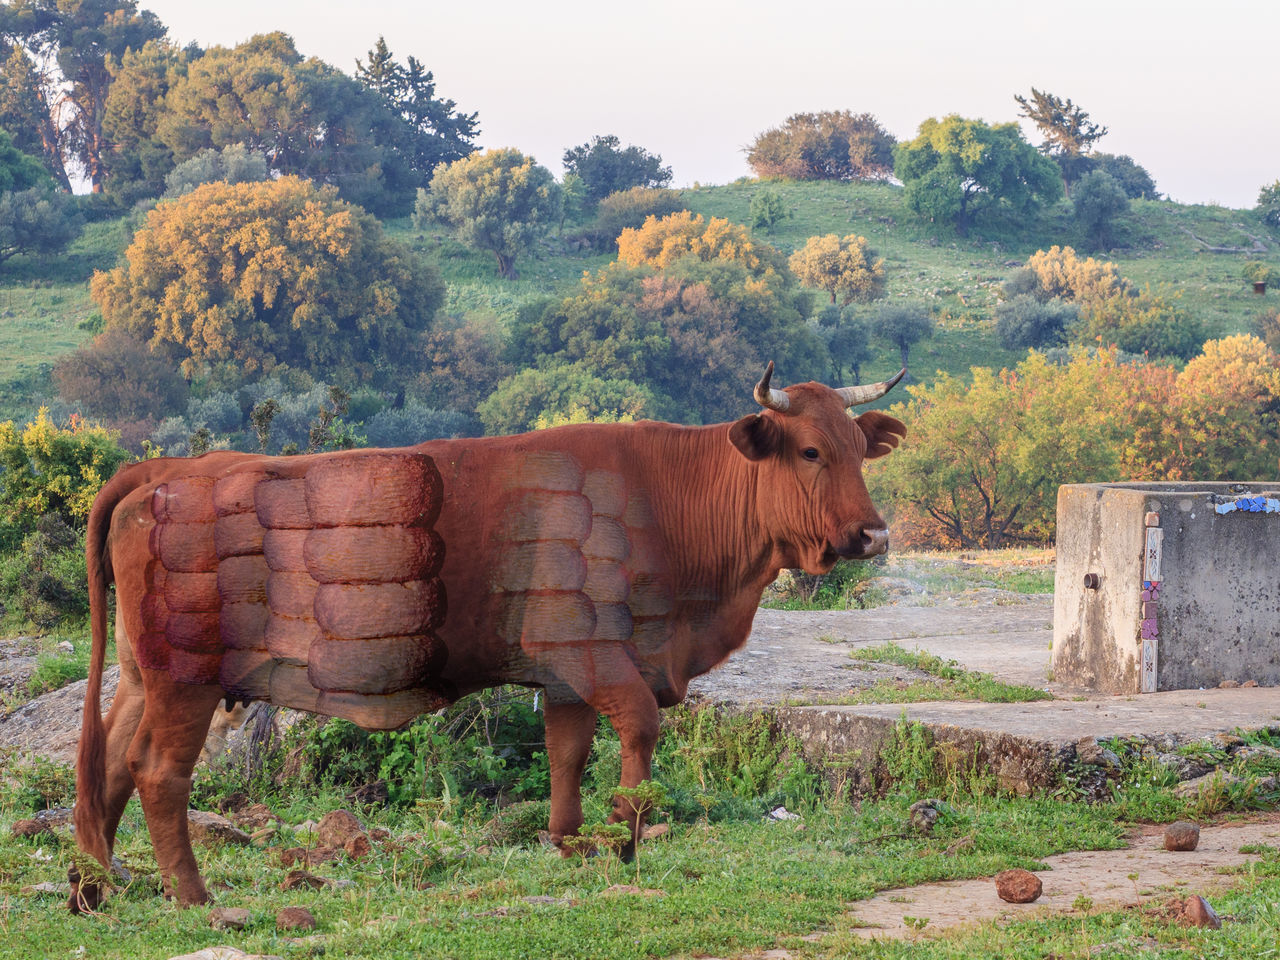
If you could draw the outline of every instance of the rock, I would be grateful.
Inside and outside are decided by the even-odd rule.
[[[1156,762],[1167,769],[1175,771],[1179,781],[1185,781],[1201,777],[1213,771],[1214,767],[1188,755],[1170,752],[1157,753],[1155,758]]]
[[[1174,796],[1184,799],[1194,798],[1200,794],[1203,788],[1212,784],[1216,785],[1220,781],[1221,787],[1225,788],[1237,785],[1243,782],[1240,777],[1217,770],[1204,775],[1184,782],[1174,789]]]
[[[31,700],[0,718],[0,748],[12,747],[17,754],[31,753],[65,765],[73,765],[80,732],[87,681],[81,680]],[[104,673],[102,695],[104,712],[112,701],[118,680],[119,665],[108,668]]]
[[[188,827],[192,842],[207,845],[219,843],[231,843],[239,845],[249,845],[251,837],[220,814],[202,811],[188,810]]]
[[[249,831],[256,831],[269,826],[274,826],[280,819],[265,805],[261,803],[253,803],[238,811],[231,814],[231,819],[242,828]]]
[[[64,640],[59,642],[56,647],[59,652],[66,654],[72,654],[76,651],[72,642]]]
[[[368,833],[371,840],[377,842],[382,842],[390,839],[391,833],[388,829],[380,827],[376,827],[371,829]]]
[[[647,840],[659,839],[668,835],[670,830],[669,824],[665,823],[647,825],[642,832],[642,839]]]
[[[11,833],[14,837],[29,838],[37,836],[43,833],[52,833],[52,829],[47,823],[43,823],[35,819],[22,819],[14,822],[11,827]]]
[[[328,880],[301,869],[296,869],[289,872],[279,886],[282,891],[289,891],[297,889],[321,889],[329,884]]]
[[[1198,825],[1185,821],[1178,821],[1168,826],[1164,833],[1164,848],[1169,851],[1194,851],[1198,845],[1200,834],[1200,829]]]
[[[299,863],[306,866],[338,860],[342,856],[344,851],[333,847],[322,846],[313,848],[299,847],[293,847],[282,850],[280,854],[281,864],[285,869]]]
[[[174,957],[169,960],[280,960],[279,956],[273,955],[247,954],[235,947],[221,945],[203,949],[197,952]]]
[[[1179,919],[1187,925],[1214,929],[1221,929],[1222,921],[1210,905],[1203,897],[1197,895],[1186,898]]]
[[[309,930],[316,928],[316,918],[307,908],[294,906],[281,909],[276,916],[276,928],[282,931]]]
[[[370,853],[371,849],[371,844],[368,836],[362,832],[350,838],[344,845],[344,850],[351,859],[356,860],[362,859]]]
[[[1245,761],[1259,759],[1280,760],[1280,749],[1264,744],[1245,744],[1233,753],[1233,759]]]
[[[665,896],[665,891],[659,889],[641,888],[635,885],[619,884],[613,884],[602,892],[602,896],[635,895],[642,895],[648,897],[661,896]]]
[[[1222,689],[1231,689],[1240,687],[1240,682],[1233,680],[1228,679],[1221,681],[1217,686]]]
[[[209,915],[210,926],[215,929],[243,930],[250,923],[251,915],[247,908],[221,907],[212,910]]]
[[[335,810],[325,815],[316,828],[317,839],[321,845],[336,847],[342,847],[352,838],[357,835],[363,835],[365,831],[362,825],[354,815],[345,810]]]
[[[1101,767],[1111,771],[1119,772],[1121,768],[1121,762],[1116,754],[1110,750],[1102,747],[1094,737],[1085,737],[1076,743],[1076,751],[1077,761],[1082,764]]]
[[[912,827],[921,833],[926,834],[931,833],[935,824],[941,816],[941,812],[939,808],[940,801],[933,799],[925,799],[913,803],[909,809],[909,822]]]
[[[1242,687],[1247,688],[1256,688],[1258,685],[1257,681],[1252,679],[1246,681],[1241,684]]]
[[[1023,869],[1009,869],[998,874],[994,877],[997,894],[1003,901],[1014,903],[1029,903],[1039,899],[1043,888],[1042,882],[1036,874]]]

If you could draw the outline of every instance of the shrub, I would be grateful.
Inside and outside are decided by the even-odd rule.
[[[822,289],[830,295],[832,305],[839,301],[843,306],[855,301],[866,303],[883,296],[885,292],[885,278],[884,261],[870,248],[866,238],[852,234],[841,238],[834,234],[810,237],[804,247],[794,253],[789,260],[790,269],[802,283]]]
[[[177,411],[187,396],[188,387],[173,358],[151,347],[122,328],[114,327],[100,334],[90,343],[61,358],[54,366],[53,378],[62,398],[77,406],[82,414],[112,422],[160,418]]]
[[[1047,250],[1039,250],[1029,258],[1024,268],[1016,274],[1006,286],[1004,295],[1011,297],[1024,293],[1031,294],[1044,302],[1056,298],[1085,305],[1110,298],[1130,290],[1128,282],[1120,276],[1114,264],[1089,257],[1081,260],[1072,246],[1055,246]]]
[[[81,621],[89,613],[86,564],[83,537],[56,514],[46,514],[36,521],[34,530],[22,539],[21,549],[0,557],[0,603],[7,618],[20,624],[31,624],[42,630],[50,630],[66,620]]]
[[[102,485],[129,456],[117,441],[117,434],[75,419],[65,428],[58,427],[50,419],[46,408],[42,408],[35,419],[20,431],[12,421],[0,423],[0,548],[15,546],[18,538],[34,530],[36,519],[52,513],[69,526],[80,526],[86,521],[93,500]]]
[[[16,254],[48,255],[60,252],[81,233],[83,225],[74,198],[49,187],[33,187],[28,189],[0,194],[0,264]]]
[[[364,430],[370,446],[387,447],[408,446],[434,439],[471,436],[475,434],[472,418],[456,411],[432,409],[417,399],[408,399],[400,409],[389,408],[378,412],[365,423]]]
[[[1116,219],[1128,210],[1129,199],[1121,184],[1109,174],[1099,169],[1083,176],[1074,186],[1071,198],[1076,224],[1094,249],[1107,248],[1113,245]]]
[[[266,181],[271,177],[266,156],[260,151],[248,148],[243,144],[229,144],[220,151],[212,148],[203,150],[176,166],[165,178],[164,198],[181,197],[206,183],[221,181],[230,184]]]
[[[770,233],[775,224],[785,217],[787,212],[784,200],[779,192],[772,189],[766,188],[759,191],[752,196],[749,207],[749,223],[752,228],[763,228]]]
[[[610,194],[598,203],[595,221],[582,234],[598,249],[606,251],[616,249],[618,238],[624,229],[641,227],[649,217],[661,218],[685,209],[685,204],[680,191],[658,188],[635,187],[630,189]]]
[[[870,113],[854,114],[847,110],[793,114],[783,124],[759,134],[747,149],[747,161],[758,177],[779,177],[803,180],[883,180],[892,172],[894,139]]]
[[[1256,206],[1256,211],[1264,222],[1271,227],[1280,227],[1280,179],[1270,184],[1265,185],[1260,189]]]
[[[997,335],[1002,345],[1007,349],[1041,348],[1058,346],[1066,342],[1068,328],[1079,320],[1079,310],[1057,298],[1043,303],[1032,296],[1020,295],[998,305],[996,309],[997,325]]]

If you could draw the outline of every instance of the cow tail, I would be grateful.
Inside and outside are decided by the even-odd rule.
[[[77,844],[81,850],[97,859],[106,868],[110,869],[110,851],[105,837],[106,747],[105,728],[101,711],[101,692],[108,636],[108,606],[107,587],[110,580],[110,560],[107,540],[112,513],[131,485],[118,482],[123,478],[118,474],[98,495],[91,508],[86,535],[86,555],[92,643],[81,733],[77,755],[76,800],[74,811]]]

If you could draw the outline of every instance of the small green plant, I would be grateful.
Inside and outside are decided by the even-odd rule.
[[[1052,695],[1043,689],[1001,681],[989,674],[965,670],[956,663],[921,650],[909,651],[892,641],[853,650],[850,655],[855,661],[889,663],[924,672],[938,678],[941,683],[919,682],[906,685],[884,682],[848,698],[847,702],[909,702],[970,699],[985,702],[1025,702],[1052,699]]]
[[[781,195],[775,190],[771,188],[766,188],[757,192],[752,198],[749,205],[749,223],[752,228],[761,228],[771,233],[775,225],[786,216],[786,205]]]
[[[909,720],[904,710],[896,722],[889,740],[882,749],[879,757],[891,790],[907,796],[926,790],[935,783],[936,754],[931,735],[923,724]]]
[[[1242,278],[1249,283],[1268,283],[1275,277],[1275,269],[1263,261],[1247,261],[1242,268]]]

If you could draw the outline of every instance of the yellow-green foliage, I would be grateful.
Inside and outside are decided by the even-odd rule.
[[[1126,292],[1129,286],[1113,263],[1096,260],[1091,257],[1080,259],[1073,247],[1053,245],[1049,250],[1039,250],[1027,259],[1026,268],[1034,274],[1039,286],[1039,298],[1046,299],[1056,297],[1086,306]]]
[[[1058,484],[1112,480],[1223,480],[1236,477],[1277,478],[1276,446],[1280,438],[1280,358],[1256,337],[1238,336],[1204,344],[1204,353],[1179,374],[1166,365],[1118,363],[1114,352],[1077,350],[1068,364],[1054,365],[1035,352],[1011,371],[974,368],[972,385],[944,373],[933,386],[910,386],[911,400],[892,409],[910,426],[909,441],[870,473],[874,497],[895,504],[895,537],[920,545],[996,547],[1016,541],[1048,542],[1052,537]]]
[[[283,365],[341,381],[375,381],[389,377],[396,361],[408,364],[443,299],[443,287],[436,273],[399,244],[384,237],[379,222],[359,208],[338,200],[335,191],[294,176],[261,183],[210,183],[152,210],[116,269],[95,273],[90,287],[108,326],[121,326],[142,340],[176,347],[189,374],[206,365],[233,365],[241,375],[261,374]]]
[[[84,524],[97,491],[129,456],[117,443],[118,433],[76,420],[63,429],[52,421],[46,408],[41,408],[36,419],[20,429],[11,421],[0,423],[0,541],[33,529],[37,518],[50,513],[56,514],[72,525]]]
[[[749,228],[714,216],[709,221],[686,210],[661,218],[649,217],[639,229],[624,229],[618,239],[619,262],[632,266],[648,265],[664,270],[680,259],[691,256],[704,262],[735,262],[745,266],[753,276],[766,277],[780,273],[784,268],[783,255],[771,246],[751,239]]]
[[[865,237],[851,234],[842,238],[835,234],[810,237],[806,245],[791,256],[789,264],[792,271],[802,283],[822,289],[830,295],[832,304],[838,299],[846,305],[853,301],[867,302],[884,295],[885,287],[884,260],[876,255]]]

